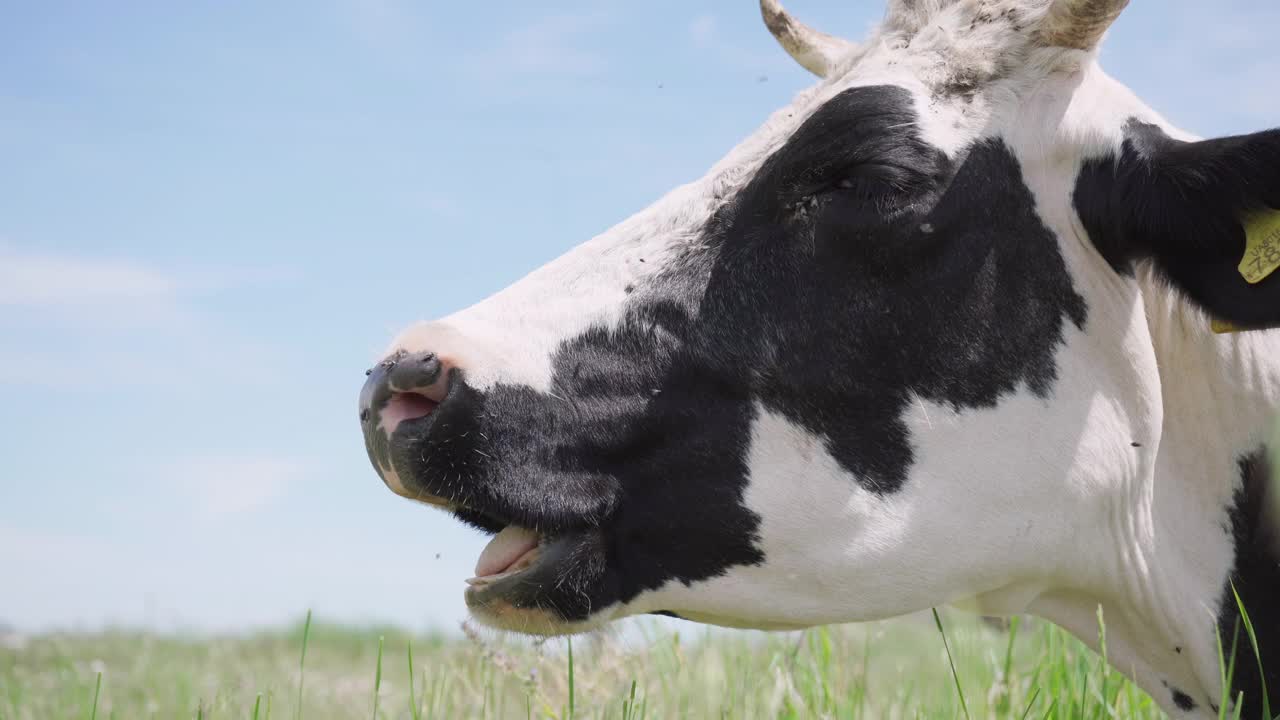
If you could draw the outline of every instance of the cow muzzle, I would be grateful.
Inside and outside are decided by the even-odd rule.
[[[398,428],[407,423],[428,423],[435,412],[448,398],[452,369],[435,354],[428,352],[411,353],[402,351],[388,357],[366,373],[367,379],[359,396],[359,416],[368,454],[377,472],[390,489],[400,495],[442,506],[449,505],[444,500],[426,495],[410,488],[392,463],[391,444]]]
[[[541,398],[534,390],[512,386],[486,391],[470,386],[463,368],[456,366],[457,353],[396,351],[368,371],[359,399],[360,422],[369,458],[385,485],[398,495],[443,509],[462,521],[494,536],[477,561],[475,576],[467,581],[466,603],[476,617],[491,626],[541,635],[571,632],[596,618],[589,602],[583,609],[564,609],[605,575],[607,554],[602,526],[612,514],[619,495],[615,479],[609,474],[584,472],[578,464],[563,468],[541,426],[552,416],[540,402],[564,402],[554,397]]]

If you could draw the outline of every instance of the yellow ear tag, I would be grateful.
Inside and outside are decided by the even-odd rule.
[[[1244,332],[1244,330],[1227,321],[1221,320],[1215,318],[1211,320],[1211,328],[1214,333],[1219,334],[1232,334]]]
[[[1246,242],[1245,254],[1239,266],[1239,272],[1249,284],[1258,284],[1280,269],[1280,212],[1257,213],[1245,222]],[[1217,334],[1233,334],[1247,331],[1225,320],[1214,319],[1210,322],[1212,331]]]
[[[1260,283],[1280,268],[1280,212],[1272,212],[1251,217],[1245,226],[1246,236],[1246,249],[1244,257],[1238,268],[1247,282],[1254,284]]]

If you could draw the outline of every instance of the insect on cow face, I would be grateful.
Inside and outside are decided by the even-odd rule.
[[[478,619],[498,627],[543,634],[578,631],[625,615],[664,612],[721,625],[778,628],[887,617],[969,597],[991,612],[1020,612],[1059,577],[1091,573],[1060,551],[1106,519],[1097,512],[1124,478],[1141,470],[1134,449],[1154,440],[1160,421],[1147,410],[1155,361],[1141,343],[1131,262],[1155,252],[1147,245],[1094,247],[1096,207],[1078,205],[1115,178],[1081,172],[1091,160],[1114,155],[1142,120],[1164,134],[1162,120],[1096,68],[1092,50],[1123,4],[1064,0],[893,2],[873,41],[860,48],[810,30],[764,0],[765,20],[790,52],[825,79],[775,116],[705,176],[471,309],[405,330],[368,378],[360,403],[366,445],[377,472],[395,493],[443,508],[495,537],[482,555],[465,597]]]

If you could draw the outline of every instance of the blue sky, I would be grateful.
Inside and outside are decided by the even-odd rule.
[[[312,608],[327,619],[448,627],[464,616],[462,585],[484,540],[441,515],[393,497],[367,467],[354,402],[366,367],[398,328],[469,305],[648,204],[674,185],[694,179],[811,80],[771,42],[752,1],[418,3],[396,0],[70,3],[0,3],[0,622],[31,629],[119,624],[223,630],[285,622]],[[1137,0],[1118,24],[1104,54],[1106,67],[1178,124],[1205,135],[1280,126],[1280,48],[1274,41],[1280,10],[1272,0]],[[791,0],[792,11],[830,32],[860,38],[882,10],[875,0]]]

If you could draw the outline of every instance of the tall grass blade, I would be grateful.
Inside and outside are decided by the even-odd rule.
[[[1263,717],[1269,719],[1274,717],[1271,711],[1263,664],[1257,639],[1248,613],[1238,593],[1233,580],[1231,586],[1233,595],[1240,613],[1240,616],[1258,664],[1259,677],[1261,684],[1262,707]]]
[[[1002,668],[1002,674],[1000,680],[1003,684],[1003,689],[998,698],[996,704],[997,713],[1001,715],[1007,715],[1011,710],[1013,682],[1012,677],[1012,664],[1016,639],[1020,622],[1020,618],[1016,616],[1011,619],[1009,629],[1009,636]]]
[[[385,636],[379,636],[378,651],[376,663],[375,679],[373,695],[373,709],[372,716],[373,720],[377,720],[379,704],[382,673],[382,665]]]
[[[934,620],[938,630],[941,635],[955,685],[961,704],[964,716],[967,720],[971,720],[966,701],[958,676],[945,631],[939,613],[935,607],[932,611]]]
[[[633,720],[635,709],[635,698],[637,685],[637,681],[633,679],[630,686],[629,698],[623,702],[623,720]]]
[[[99,701],[102,683],[102,677],[103,673],[100,670],[97,674],[94,696],[91,711],[91,720],[96,720]]]
[[[420,704],[416,699],[414,682],[415,678],[414,670],[412,644],[411,638],[407,644],[408,667],[409,681],[408,685],[411,716],[416,720],[421,720],[422,714],[422,710]]]
[[[1026,720],[1041,692],[1041,688],[1037,686],[1035,690],[1027,704],[1026,708],[1021,716],[1020,720]]]
[[[1106,639],[1106,629],[1103,606],[1099,604],[1096,611],[1098,626],[1098,636],[1100,660],[1098,667],[1098,671],[1101,676],[1101,682],[1100,695],[1103,707],[1100,714],[1105,714],[1108,710],[1108,694],[1110,674],[1110,669]]]
[[[568,720],[573,720],[575,713],[575,673],[573,652],[572,645],[572,638],[568,638],[567,643],[568,667]]]
[[[1233,653],[1229,670],[1224,651],[1220,627],[1215,634],[1218,658],[1221,691],[1218,705],[1219,709],[1218,716],[1220,720],[1226,720],[1230,705],[1231,686],[1233,682],[1234,660],[1234,641],[1233,645]]]
[[[307,650],[309,638],[309,633],[312,620],[312,611],[308,610],[304,624],[304,628],[301,646],[301,652],[299,664],[299,673],[297,697],[297,703],[294,714],[295,720],[301,720],[302,716],[305,664]]]
[[[1079,701],[1077,707],[1076,716],[1080,717],[1084,717],[1086,709],[1086,703],[1088,694],[1089,680],[1088,671],[1082,659],[1077,669],[1083,681],[1080,690]]]

